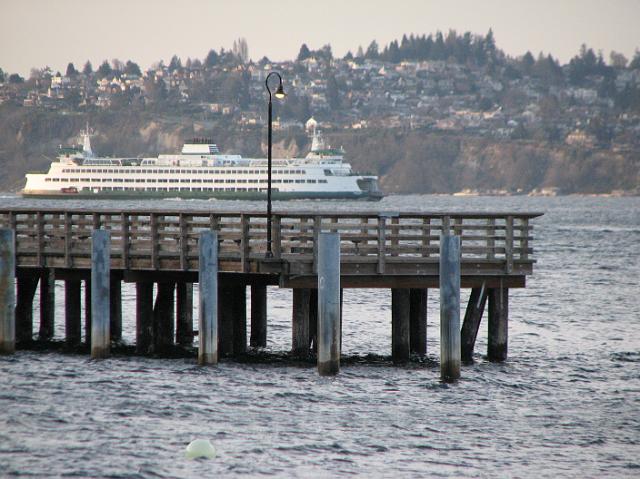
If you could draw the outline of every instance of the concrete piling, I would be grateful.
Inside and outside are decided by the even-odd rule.
[[[16,299],[15,296],[15,242],[13,229],[0,229],[0,354],[12,354],[15,350],[16,335],[15,314]]]
[[[33,338],[33,302],[38,283],[38,276],[17,276],[17,296],[15,312],[15,331],[17,344],[28,344],[32,342]]]
[[[95,359],[108,357],[110,350],[110,233],[105,230],[94,230],[92,234],[91,279],[91,357]]]
[[[441,379],[445,381],[452,381],[460,378],[461,359],[460,318],[460,237],[442,234],[440,238],[440,270],[439,275],[440,297],[440,319]]]
[[[340,346],[341,342],[340,331],[340,237],[338,233],[320,233],[318,240],[318,351],[317,364],[319,375],[336,375],[340,368]]]
[[[198,363],[202,365],[209,364],[217,364],[218,360],[218,234],[214,231],[205,231],[200,233],[199,242],[199,316],[198,320],[199,328],[199,336]]]
[[[175,287],[175,283],[163,281],[157,283],[157,291],[153,313],[153,351],[156,353],[165,353],[171,350],[174,344],[175,301],[174,297]]]

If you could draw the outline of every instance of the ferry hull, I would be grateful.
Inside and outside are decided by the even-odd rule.
[[[173,199],[178,198],[207,200],[211,199],[232,200],[267,200],[266,192],[222,192],[172,191],[135,191],[131,192],[121,191],[111,191],[91,192],[81,191],[77,193],[67,193],[51,191],[24,191],[20,194],[24,197],[43,199],[67,199],[71,200],[88,199],[111,199],[115,200],[124,199]],[[330,200],[334,199],[372,201],[380,201],[383,197],[383,193],[366,191],[358,192],[290,192],[272,191],[272,200]]]

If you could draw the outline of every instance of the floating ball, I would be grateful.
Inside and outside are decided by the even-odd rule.
[[[189,444],[186,449],[185,453],[185,457],[189,459],[194,459],[202,457],[204,458],[211,459],[216,456],[216,451],[214,447],[209,440],[203,439],[196,439]]]

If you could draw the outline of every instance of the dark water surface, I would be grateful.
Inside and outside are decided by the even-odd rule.
[[[243,364],[227,361],[214,368],[198,368],[193,359],[158,360],[123,356],[92,362],[86,356],[44,352],[20,352],[11,357],[0,357],[0,477],[243,477],[247,476],[310,477],[640,477],[640,198],[466,198],[396,195],[376,204],[321,202],[276,203],[275,209],[336,209],[545,211],[545,216],[534,221],[536,268],[525,290],[511,290],[509,360],[502,364],[490,364],[482,357],[486,349],[486,321],[481,328],[474,365],[462,367],[463,380],[451,386],[439,382],[438,292],[429,292],[428,363],[395,368],[386,361],[372,363],[348,362],[336,379],[318,378],[314,367],[284,362]],[[390,354],[390,292],[382,290],[347,290],[344,296],[344,354]],[[290,291],[269,288],[269,350],[284,351],[290,348]],[[184,447],[195,438],[209,438],[219,453],[214,460],[184,460]],[[110,202],[114,207],[207,208],[215,203],[177,201],[173,202]],[[124,286],[124,339],[134,341],[134,289]],[[0,196],[0,205],[61,206],[70,202],[33,201]],[[62,283],[57,285],[56,337],[63,335]],[[215,202],[216,208],[262,209],[265,203]]]

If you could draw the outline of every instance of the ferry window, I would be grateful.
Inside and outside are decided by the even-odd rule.
[[[158,170],[152,170],[153,175],[154,174],[157,174],[158,172]]]
[[[180,180],[176,179],[169,179],[169,182],[174,183],[176,183]]]
[[[303,183],[306,181],[302,179],[297,179],[296,178],[295,183]]]
[[[45,182],[50,182],[51,180],[51,178],[45,178]]]
[[[325,176],[333,176],[333,172],[329,169],[325,169],[324,172]]]
[[[278,179],[276,180],[272,180],[272,183],[280,183],[283,181]],[[268,181],[264,180],[260,180],[260,183],[265,183]]]
[[[268,180],[266,179],[263,179],[259,180],[259,183],[268,183]],[[272,179],[272,183],[277,183],[275,182],[279,183],[282,181],[280,180]]]
[[[308,180],[310,179],[306,180],[307,183],[316,183],[316,180]]]
[[[325,179],[322,179],[318,180],[318,183],[327,183],[327,180]]]

